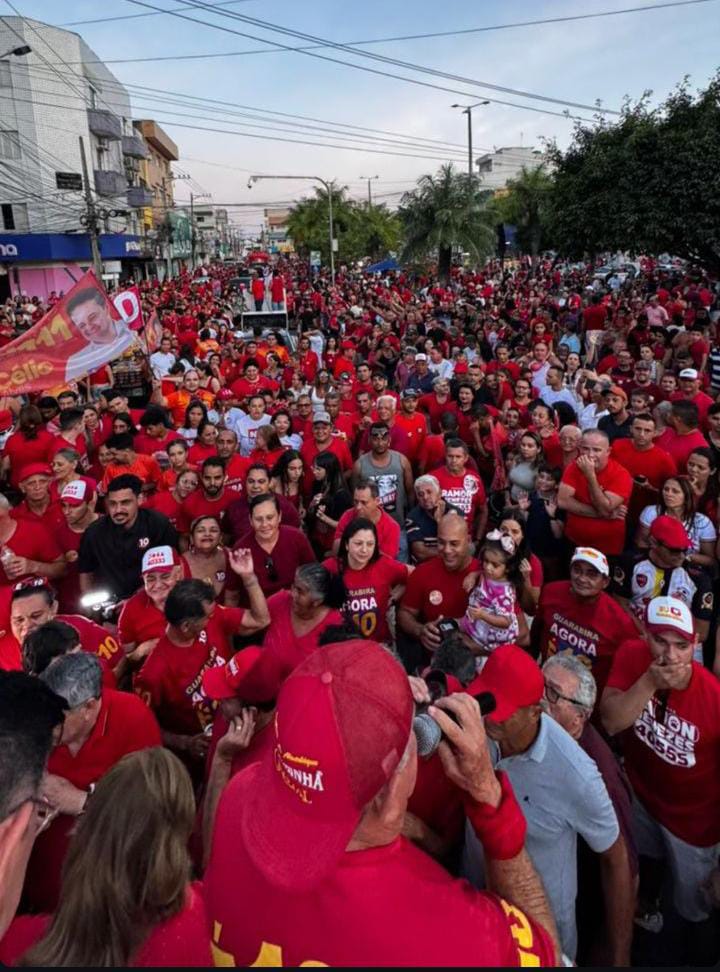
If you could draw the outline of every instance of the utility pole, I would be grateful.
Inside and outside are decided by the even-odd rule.
[[[103,269],[98,236],[98,217],[90,186],[84,142],[81,136],[79,138],[86,209],[83,221],[86,225],[89,237],[94,271],[98,281],[102,284]]]
[[[360,178],[367,181],[368,195],[368,209],[372,208],[372,203],[371,184],[373,180],[378,180],[380,176],[376,175],[371,177],[360,176]]]
[[[194,216],[194,196],[192,192],[190,192],[190,218],[191,240],[191,271],[194,271],[195,265],[196,243],[196,236]]]
[[[476,107],[487,105],[490,103],[487,99],[467,106],[456,103],[450,106],[453,108],[461,108],[463,113],[467,115],[468,129],[468,179],[469,189],[472,190],[473,178],[474,171],[473,164],[472,129],[472,109]]]

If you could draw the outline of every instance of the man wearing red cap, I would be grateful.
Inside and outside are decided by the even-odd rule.
[[[522,848],[523,818],[505,779],[491,772],[479,708],[469,696],[458,695],[442,700],[431,711],[453,745],[440,744],[447,775],[466,793],[466,811],[486,849],[492,893],[471,892],[401,835],[404,813],[416,776],[416,747],[412,730],[413,704],[406,676],[395,660],[375,643],[353,641],[328,646],[305,659],[281,688],[273,726],[274,752],[233,778],[221,798],[205,885],[216,964],[294,966],[305,963],[335,965],[554,965],[553,925],[542,888]],[[407,921],[387,922],[400,906],[409,909]]]
[[[648,603],[645,621],[645,638],[628,639],[619,646],[600,706],[603,726],[612,735],[622,732],[625,764],[636,798],[634,808],[639,853],[656,861],[664,859],[671,865],[674,909],[691,925],[690,946],[702,942],[711,910],[700,889],[716,865],[720,848],[720,682],[693,657],[697,641],[691,614],[686,605],[672,597],[656,597]],[[640,910],[650,914],[659,907],[651,893]],[[692,964],[710,964],[691,960]]]
[[[632,491],[633,483],[628,471],[610,456],[610,442],[605,432],[594,429],[583,432],[580,449],[581,455],[567,467],[563,473],[558,494],[558,506],[567,513],[565,535],[573,545],[593,547],[607,554],[616,555],[622,552],[625,540],[625,513]]]
[[[18,477],[19,487],[24,496],[23,500],[13,509],[11,514],[13,518],[19,521],[27,521],[43,527],[52,534],[62,522],[62,515],[58,503],[53,503],[50,493],[50,484],[52,480],[52,471],[49,465],[44,463],[31,463],[21,469]]]
[[[598,685],[598,695],[603,691],[614,651],[620,641],[634,636],[636,629],[633,621],[606,591],[610,580],[608,560],[599,550],[588,547],[577,547],[573,555],[570,566],[570,580],[552,582],[543,587],[531,630],[531,642],[533,650],[539,652],[543,660],[556,654],[570,654],[579,656],[591,669]]]
[[[684,568],[684,561],[693,544],[682,523],[673,517],[662,515],[655,518],[649,530],[649,548],[646,555],[620,559],[613,569],[612,592],[620,604],[640,621],[644,618],[648,604],[654,597],[665,596],[677,598],[689,607],[695,622],[695,631],[700,648],[697,661],[702,662],[702,643],[707,637],[713,612],[714,598],[712,577],[707,570],[694,570],[691,576]]]
[[[480,691],[492,692],[497,706],[484,720],[494,767],[508,774],[527,822],[526,849],[543,881],[556,921],[563,953],[574,961],[577,944],[575,913],[577,889],[577,835],[605,862],[606,878],[602,887],[609,927],[623,926],[627,934],[615,937],[611,965],[628,965],[633,894],[627,878],[627,854],[613,806],[596,765],[577,744],[541,707],[545,686],[542,672],[528,654],[516,645],[502,645],[491,654],[474,686]],[[482,883],[483,857],[477,837],[467,827],[463,871],[475,884]]]

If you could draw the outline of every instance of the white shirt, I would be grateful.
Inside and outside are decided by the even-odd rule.
[[[153,372],[156,377],[160,378],[168,374],[170,369],[175,363],[176,360],[175,355],[170,352],[164,353],[161,351],[156,351],[150,357],[150,361]]]
[[[606,408],[596,411],[597,407],[596,403],[590,403],[580,412],[579,419],[579,426],[583,431],[597,428],[599,420],[609,414]]]
[[[714,543],[717,539],[717,532],[710,519],[702,513],[695,513],[690,521],[683,524],[692,543],[692,552],[699,553],[701,541],[710,541]],[[656,505],[649,505],[644,508],[640,515],[640,523],[646,527],[650,527],[659,514]]]
[[[233,428],[238,437],[239,446],[238,450],[241,456],[248,457],[255,447],[256,434],[258,429],[263,426],[269,425],[271,420],[269,415],[264,415],[259,419],[252,419],[249,415],[244,414],[234,423]],[[226,420],[226,427],[228,427],[227,418]]]
[[[452,376],[454,372],[454,363],[444,358],[439,362],[428,361],[428,369],[434,376],[449,380]]]

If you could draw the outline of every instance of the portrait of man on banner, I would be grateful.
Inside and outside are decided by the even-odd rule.
[[[91,372],[120,355],[133,343],[134,335],[121,318],[115,319],[111,313],[111,306],[102,292],[93,286],[87,286],[72,295],[68,301],[66,310],[74,326],[87,343],[85,347],[70,356],[67,361],[65,376],[66,380]]]

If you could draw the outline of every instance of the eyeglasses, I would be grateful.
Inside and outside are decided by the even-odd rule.
[[[369,435],[373,438],[388,438],[389,434],[387,431],[372,431]]]
[[[578,707],[582,707],[582,704],[576,700],[568,696],[564,695],[546,681],[544,682],[544,695],[548,702],[555,705],[559,700],[563,700]]]
[[[272,556],[268,556],[265,561],[264,566],[267,575],[269,580],[275,582],[279,580],[279,575],[276,567],[273,560]]]

